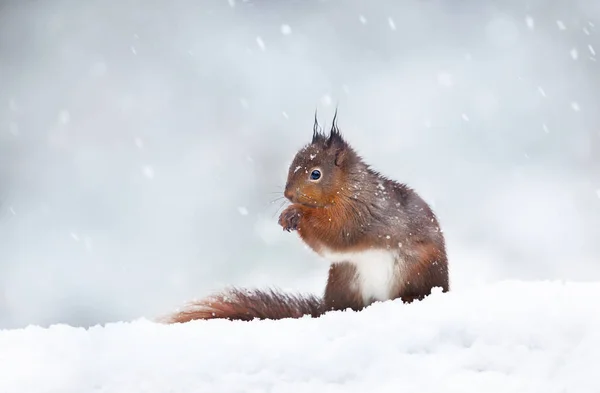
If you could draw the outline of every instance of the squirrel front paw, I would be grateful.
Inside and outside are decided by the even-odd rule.
[[[300,222],[301,214],[301,210],[294,205],[290,205],[282,212],[279,218],[279,224],[284,230],[289,232],[293,230],[297,230]]]

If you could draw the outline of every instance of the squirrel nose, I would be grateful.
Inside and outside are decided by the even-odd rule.
[[[286,186],[284,193],[284,195],[288,200],[292,200],[294,196],[294,194],[292,190],[292,187]]]

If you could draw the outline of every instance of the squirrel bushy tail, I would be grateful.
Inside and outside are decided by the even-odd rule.
[[[306,315],[317,317],[324,313],[323,300],[313,295],[288,294],[272,289],[265,290],[232,288],[223,292],[187,305],[184,310],[177,312],[169,317],[165,322],[170,323],[182,323],[202,319],[221,319],[249,321],[256,319],[266,319],[275,320],[287,318],[300,318]]]

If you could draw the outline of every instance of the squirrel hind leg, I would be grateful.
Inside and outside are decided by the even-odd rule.
[[[365,306],[357,281],[358,277],[358,271],[355,265],[349,262],[334,263],[330,266],[328,278],[323,300],[325,311],[340,311],[350,309],[354,311],[361,311]]]
[[[422,300],[429,295],[434,287],[441,287],[443,292],[449,292],[449,280],[447,256],[444,248],[434,243],[419,243],[415,248],[416,252],[406,258],[407,266],[407,272],[402,284],[398,289],[399,293],[396,297],[401,298],[404,303],[410,303],[416,300]]]

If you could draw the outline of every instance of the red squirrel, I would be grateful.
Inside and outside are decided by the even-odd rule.
[[[337,110],[328,136],[322,132],[315,114],[312,141],[297,152],[290,166],[284,195],[291,203],[281,214],[278,221],[285,231],[295,231],[310,248],[331,263],[327,282],[323,296],[285,294],[274,290],[249,290],[233,288],[195,303],[168,318],[168,323],[180,323],[198,319],[219,319],[240,320],[296,318],[307,316],[317,317],[329,311],[350,309],[359,311],[376,301],[399,299],[406,303],[425,298],[434,287],[441,287],[443,292],[449,291],[449,272],[444,236],[435,214],[427,203],[414,191],[406,185],[387,178],[371,168],[343,138],[336,123]]]

